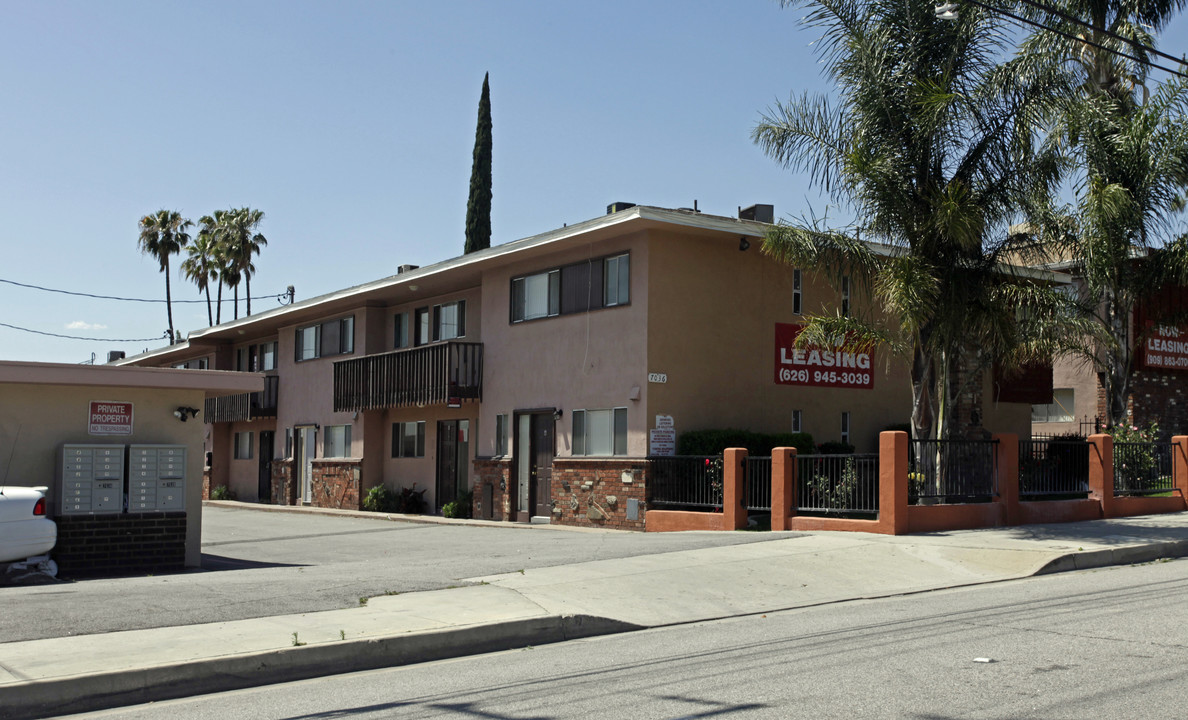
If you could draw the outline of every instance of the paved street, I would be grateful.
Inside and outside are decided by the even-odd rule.
[[[206,506],[203,511],[203,570],[172,575],[87,580],[31,587],[0,588],[5,610],[0,615],[0,642],[254,618],[353,607],[364,597],[438,589],[465,584],[463,578],[589,561],[758,542],[795,536],[790,533],[702,533],[650,534],[609,531],[579,531],[538,526],[504,527],[417,524],[377,519]]]
[[[619,635],[395,669],[344,675],[80,716],[134,720],[168,715],[175,720],[338,717],[367,718],[678,718],[724,716],[764,718],[1092,718],[1101,717],[1182,718],[1184,713],[1183,668],[1188,661],[1188,627],[1177,621],[1188,586],[1188,559],[1047,576],[909,596],[838,603],[791,611]]]

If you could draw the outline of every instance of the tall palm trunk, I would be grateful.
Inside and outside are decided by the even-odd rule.
[[[169,272],[169,265],[167,257],[163,265],[163,270],[165,275],[166,289],[167,313],[168,320],[169,340],[170,344],[174,344],[175,340],[174,326],[173,322],[171,304],[171,292]]]
[[[245,278],[246,312],[246,316],[251,316],[251,306],[250,283],[250,274],[245,274]]]
[[[221,308],[223,289],[223,283],[221,277],[218,286],[216,306],[216,324],[221,324]]]

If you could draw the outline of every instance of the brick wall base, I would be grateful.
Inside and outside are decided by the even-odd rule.
[[[362,459],[337,459],[335,460],[314,460],[311,482],[311,504],[316,507],[341,509],[362,510],[360,484]]]
[[[210,500],[210,493],[211,473],[210,468],[205,468],[203,471],[202,498],[204,500]]]
[[[185,512],[170,513],[132,513],[112,515],[61,516],[55,519],[58,529],[58,539],[52,554],[63,577],[109,576],[184,571],[187,517]]]
[[[1132,377],[1130,402],[1133,422],[1141,426],[1153,421],[1158,421],[1165,436],[1180,432],[1188,427],[1188,374],[1181,372],[1154,370],[1136,370]]]
[[[472,511],[474,518],[500,520],[510,520],[512,509],[511,496],[512,488],[510,459],[478,459],[473,462],[474,478]],[[491,497],[489,509],[484,504],[484,497]]]
[[[297,504],[297,489],[294,474],[294,460],[272,460],[271,479],[271,492],[272,504],[293,506]]]
[[[558,524],[641,531],[645,529],[646,502],[645,497],[648,464],[647,460],[556,458],[553,463],[551,490],[553,502],[552,521]],[[635,519],[628,519],[628,500],[639,501]]]

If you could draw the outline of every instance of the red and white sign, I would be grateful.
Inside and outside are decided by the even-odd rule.
[[[796,340],[804,326],[796,324],[777,323],[775,327],[775,383],[785,385],[862,389],[873,389],[874,370],[874,353],[868,350],[857,352],[843,344],[830,348],[823,348],[814,346],[799,348],[795,347]]]
[[[90,403],[88,430],[89,435],[131,435],[133,426],[133,402],[123,402],[96,401]]]
[[[1145,342],[1141,355],[1141,364],[1148,368],[1155,369],[1188,370],[1188,332],[1174,327],[1161,326],[1153,329]]]

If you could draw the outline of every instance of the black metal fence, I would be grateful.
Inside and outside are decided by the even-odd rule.
[[[1172,454],[1173,442],[1115,442],[1113,447],[1114,467],[1114,494],[1127,496],[1154,495],[1170,492],[1174,489],[1172,465]]]
[[[745,505],[748,510],[757,511],[771,511],[772,467],[771,457],[752,457],[748,456],[746,464],[745,495]]]
[[[879,454],[847,454],[843,455],[805,455],[797,457],[797,513],[808,514],[878,515],[879,507]]]
[[[928,501],[950,503],[990,501],[997,493],[996,440],[980,441],[952,440],[911,440],[909,444],[909,503],[915,504]]]
[[[722,509],[723,461],[722,456],[668,456],[650,458],[650,473],[647,485],[648,507],[673,510],[715,511]]]
[[[1073,497],[1086,497],[1088,492],[1089,460],[1090,445],[1086,440],[1033,438],[1019,441],[1019,489],[1021,498],[1031,500],[1054,499],[1069,499]]]

